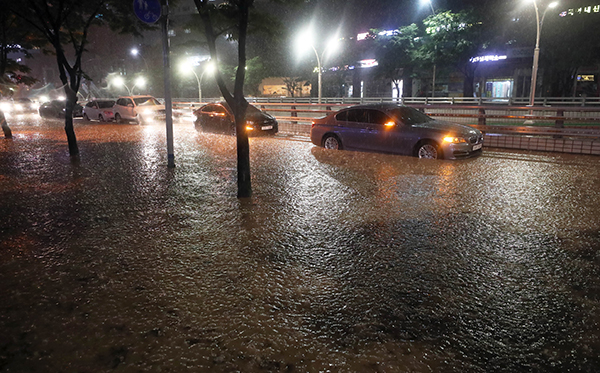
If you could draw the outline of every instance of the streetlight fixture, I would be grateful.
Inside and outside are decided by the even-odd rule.
[[[131,49],[130,52],[132,55],[137,57],[137,56],[141,57],[144,62],[146,67],[146,71],[150,71],[149,70],[147,62],[141,53],[138,49],[134,47],[134,48]]]
[[[537,84],[537,78],[540,48],[539,47],[541,32],[545,16],[548,10],[557,6],[559,2],[553,2],[548,5],[544,11],[540,20],[540,16],[539,11],[536,0],[532,0],[535,9],[536,17],[536,24],[537,28],[536,41],[534,52],[531,81],[530,94],[530,106],[534,106],[536,86]]]
[[[432,81],[432,97],[435,97],[435,91],[436,71],[436,64],[434,60],[433,70]],[[436,13],[432,3],[432,0],[421,0],[422,3],[428,3],[431,9],[432,15],[436,16]],[[435,52],[434,59],[437,54],[437,45],[435,45]]]
[[[132,93],[128,86],[126,84],[123,78],[119,76],[117,76],[112,79],[112,83],[118,86],[124,86],[127,90],[130,96]]]
[[[133,87],[132,85],[131,91],[133,94],[134,89],[136,86],[139,87],[144,88],[146,83],[146,79],[142,76],[138,76],[135,81]]]
[[[197,81],[198,87],[199,102],[202,103],[202,91],[201,84],[204,74],[208,72],[210,75],[215,69],[215,65],[211,62],[207,63],[199,78],[192,65],[189,61],[184,61],[180,66],[180,70],[185,73],[186,73],[191,71],[195,77]]]
[[[320,56],[315,47],[313,43],[313,38],[311,30],[306,30],[298,39],[298,45],[301,52],[302,52],[309,47],[314,51],[317,60],[318,78],[318,103],[320,104],[322,100],[322,62],[325,56],[326,51],[327,52],[331,53],[337,48],[339,40],[337,36],[332,37],[323,50]]]

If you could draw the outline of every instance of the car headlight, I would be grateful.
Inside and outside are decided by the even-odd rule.
[[[8,103],[0,103],[0,110],[2,110],[4,112],[10,112],[13,106]]]
[[[444,141],[445,142],[454,144],[467,143],[466,139],[459,137],[448,136],[443,139]]]
[[[20,104],[15,104],[14,107],[14,109],[18,111],[22,111],[23,110],[23,106]]]
[[[246,125],[245,129],[247,130],[245,131],[252,131],[254,130],[254,126],[250,125]]]

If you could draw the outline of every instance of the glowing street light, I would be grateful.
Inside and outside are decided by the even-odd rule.
[[[122,86],[126,88],[129,94],[130,95],[131,95],[131,91],[127,85],[126,84],[124,79],[120,76],[117,76],[112,79],[112,84],[116,85],[117,86]]]
[[[132,94],[134,90],[135,86],[139,87],[144,88],[146,84],[146,79],[142,76],[138,76],[134,82],[134,84],[131,89]]]
[[[548,5],[544,11],[540,20],[540,16],[539,11],[536,0],[532,0],[535,9],[536,17],[536,24],[537,28],[536,41],[534,52],[531,81],[530,96],[530,106],[534,105],[537,80],[539,57],[540,48],[539,47],[541,32],[545,16],[548,10],[557,6],[559,2],[553,2]]]
[[[198,87],[199,102],[202,103],[202,91],[201,84],[204,74],[207,73],[212,74],[216,68],[212,62],[208,62],[206,65],[199,78],[195,71],[192,63],[188,60],[180,63],[180,68],[181,72],[185,73],[192,72],[195,77],[197,81]]]
[[[132,55],[137,57],[137,56],[141,57],[144,62],[146,67],[146,71],[150,71],[149,70],[147,62],[141,53],[138,49],[134,47],[134,48],[131,49],[130,52]]]
[[[339,37],[335,36],[330,39],[323,50],[320,56],[315,47],[313,41],[313,36],[311,30],[307,30],[299,36],[297,42],[298,47],[301,53],[305,51],[309,46],[314,52],[317,60],[318,78],[318,102],[320,105],[322,98],[322,62],[327,52],[332,53],[338,48],[339,44]]]
[[[433,7],[432,1],[430,0],[421,0],[422,3],[428,3],[430,5],[432,13],[435,15],[436,13]]]

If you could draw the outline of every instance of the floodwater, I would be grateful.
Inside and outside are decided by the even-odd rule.
[[[0,372],[594,372],[600,370],[600,157],[486,150],[480,158],[458,161],[433,161],[390,155],[326,150],[286,138],[251,138],[252,199],[236,199],[236,160],[234,137],[197,133],[189,123],[175,124],[175,169],[167,169],[164,125],[122,125],[75,122],[81,159],[70,161],[61,121],[12,119],[13,140],[0,140]]]

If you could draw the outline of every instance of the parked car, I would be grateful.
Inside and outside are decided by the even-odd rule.
[[[31,113],[37,112],[38,106],[32,101],[28,98],[15,98],[11,100],[4,100],[0,101],[0,108],[6,113],[16,114]]]
[[[52,100],[44,103],[39,107],[38,111],[41,117],[48,118],[65,118],[65,106],[66,104],[64,100]],[[73,117],[82,117],[82,107],[80,104],[76,103],[73,110]]]
[[[206,104],[193,112],[195,119],[194,123],[197,130],[202,131],[230,134],[236,134],[234,114],[226,102]],[[250,104],[246,109],[245,119],[246,123],[245,128],[249,136],[272,134],[278,133],[278,123],[274,117],[269,114],[265,113]]]
[[[114,118],[117,123],[122,123],[132,121],[138,124],[141,124],[151,122],[155,120],[164,120],[166,117],[165,106],[159,102],[156,98],[146,95],[139,95],[137,96],[125,96],[117,98],[115,105],[113,106]]]
[[[113,107],[115,103],[115,100],[103,99],[97,99],[89,102],[83,107],[83,119],[88,121],[92,119],[102,121],[100,122],[110,121],[114,119]]]
[[[483,134],[478,130],[468,126],[434,119],[414,108],[393,104],[374,104],[372,105],[362,105],[346,108],[314,121],[310,131],[311,140],[315,145],[324,147],[328,149],[342,149],[371,151],[409,155],[421,158],[442,158],[449,159],[464,158],[482,154]]]

